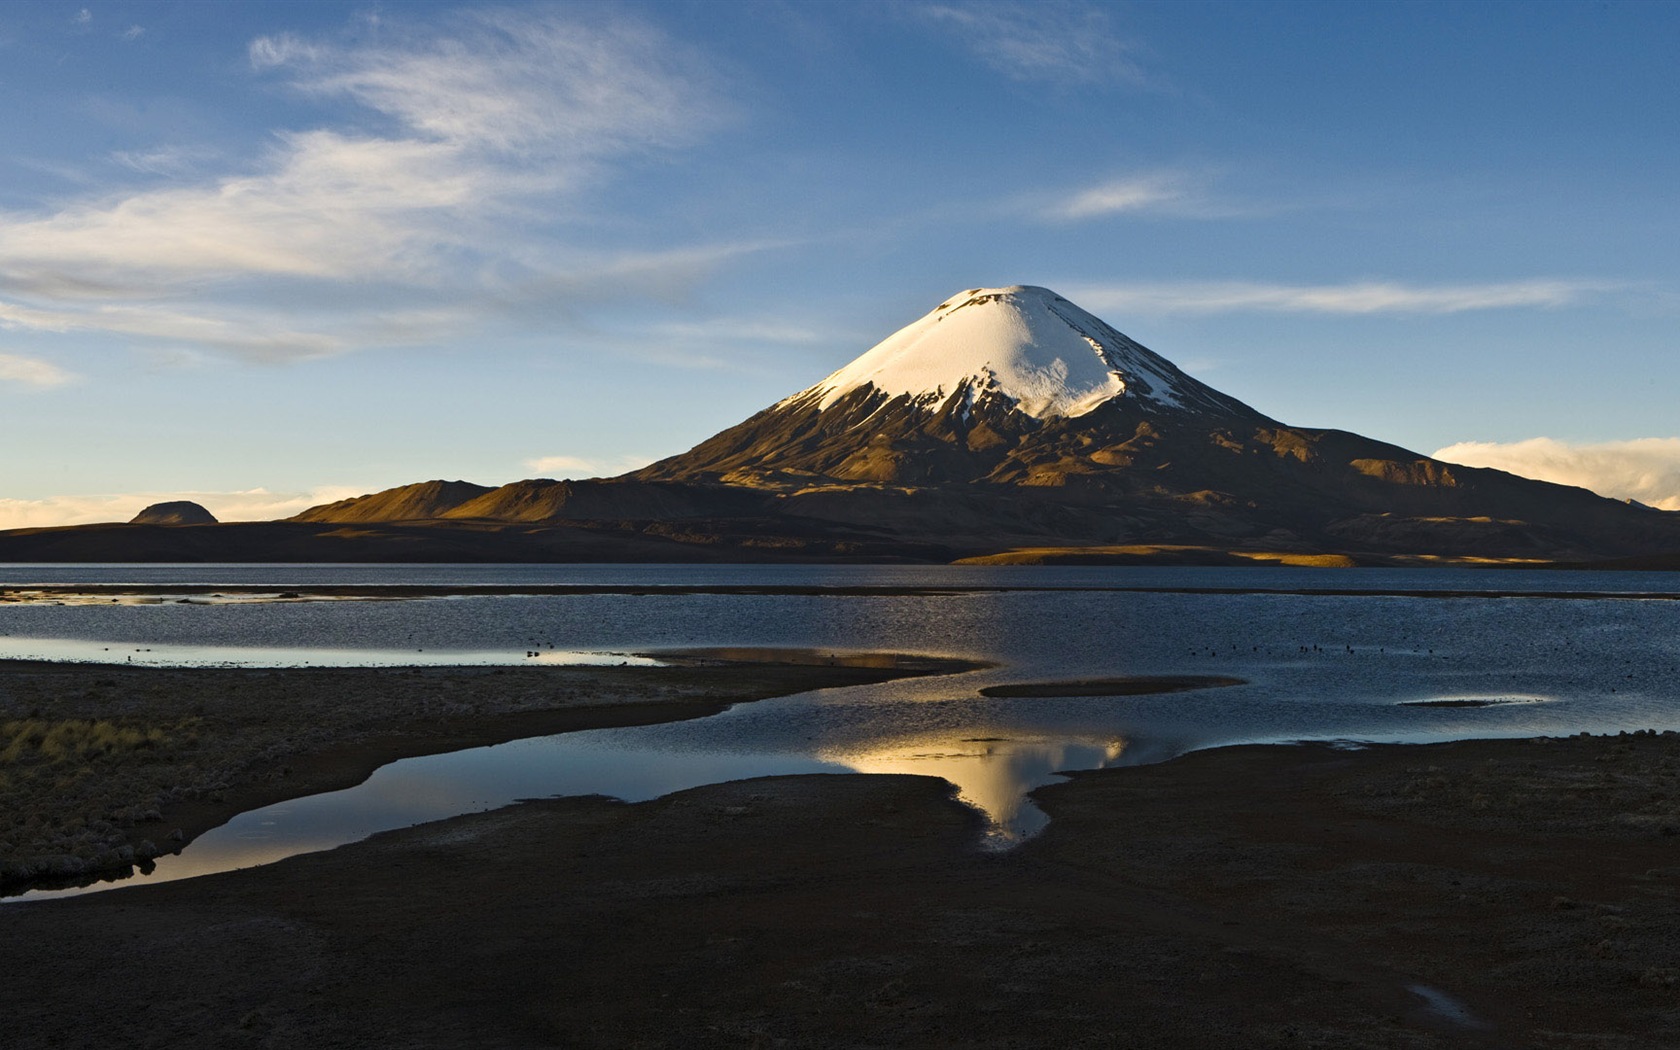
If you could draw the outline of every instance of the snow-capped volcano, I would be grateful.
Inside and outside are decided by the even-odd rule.
[[[1009,399],[1015,409],[1037,419],[1082,416],[1115,397],[1133,398],[1142,407],[1231,409],[1237,403],[1187,376],[1174,365],[1046,287],[1017,286],[965,289],[817,384],[782,401],[782,406],[813,400],[825,410],[855,391],[871,387],[890,398],[908,397],[923,409],[939,410],[953,397],[963,397],[965,406],[990,393]]]
[[[1048,288],[1019,285],[965,290],[820,381],[682,454],[654,464],[635,475],[646,480],[718,479],[732,485],[778,486],[818,477],[850,482],[926,485],[981,481],[1005,484],[1062,485],[1070,474],[1110,473],[1118,463],[1132,463],[1167,430],[1255,427],[1273,422],[1244,404],[1197,381],[1163,358]]]

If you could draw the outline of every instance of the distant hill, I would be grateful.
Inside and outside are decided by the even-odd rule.
[[[214,524],[218,521],[208,510],[198,503],[190,501],[171,501],[150,505],[144,509],[131,520],[130,524],[152,525],[189,525]]]

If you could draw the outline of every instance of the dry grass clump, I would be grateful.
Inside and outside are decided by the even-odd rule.
[[[0,722],[0,765],[45,763],[50,764],[89,760],[104,756],[164,746],[170,742],[170,735],[158,727],[140,728],[118,724],[109,720],[25,718]]]
[[[118,868],[153,857],[160,851],[148,839],[127,845],[127,828],[160,819],[158,808],[173,783],[183,778],[196,745],[198,717],[158,725],[136,718],[56,718],[33,715],[0,721],[0,885],[37,877],[75,878],[90,871]]]

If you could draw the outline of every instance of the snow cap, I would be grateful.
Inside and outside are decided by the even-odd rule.
[[[852,391],[870,384],[890,397],[907,395],[934,408],[965,389],[970,399],[991,392],[1013,400],[1016,409],[1036,418],[1082,416],[1115,397],[1130,396],[1161,406],[1179,407],[1185,385],[1200,387],[1171,364],[1047,288],[1023,285],[965,290],[786,403],[815,396],[823,409]]]

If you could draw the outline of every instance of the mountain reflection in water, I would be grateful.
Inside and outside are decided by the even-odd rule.
[[[956,787],[959,799],[978,810],[986,820],[986,844],[995,848],[1009,848],[1042,829],[1048,818],[1026,795],[1031,789],[1052,782],[1060,771],[1106,768],[1118,764],[1126,748],[1126,741],[1088,742],[987,738],[955,741],[944,746],[936,740],[905,743],[871,752],[824,754],[828,758],[859,773],[926,775],[944,778]]]

